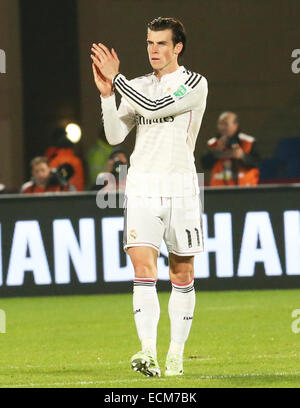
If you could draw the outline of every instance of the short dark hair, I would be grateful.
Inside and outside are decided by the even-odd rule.
[[[186,34],[185,29],[181,21],[175,18],[169,17],[158,17],[153,20],[149,23],[147,25],[148,28],[153,31],[160,31],[168,29],[171,29],[173,33],[172,41],[173,41],[174,46],[179,43],[181,42],[183,45],[182,51],[180,53],[178,57],[181,58],[184,53],[186,45]]]

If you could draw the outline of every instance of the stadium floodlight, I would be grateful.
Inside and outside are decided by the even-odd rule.
[[[82,132],[80,126],[74,123],[71,123],[67,125],[65,129],[67,133],[67,138],[73,143],[77,143],[81,140]]]

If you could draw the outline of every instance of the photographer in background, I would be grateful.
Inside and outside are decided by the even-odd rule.
[[[51,168],[59,168],[67,163],[73,168],[73,174],[71,178],[70,177],[70,182],[75,186],[77,191],[84,191],[84,174],[83,163],[81,158],[77,157],[74,150],[74,145],[67,137],[66,131],[63,128],[59,129],[59,127],[56,131],[55,136],[56,139],[54,148],[56,148],[55,152],[53,157],[49,162]],[[49,149],[48,152],[49,155]]]
[[[107,162],[106,166],[105,173],[99,173],[97,177],[96,185],[91,189],[98,190],[100,185],[100,190],[103,189],[103,191],[112,192],[124,193],[126,184],[126,177],[122,177],[121,170],[121,166],[128,165],[128,158],[126,153],[122,149],[117,149],[112,152]],[[107,173],[111,174],[114,178],[115,183],[110,184],[107,180]]]
[[[210,139],[207,142],[209,150],[206,154],[202,156],[202,167],[211,171],[210,186],[238,185],[243,186],[253,186],[257,184],[259,179],[259,171],[260,157],[257,150],[255,138],[246,134],[241,132],[239,120],[237,114],[233,112],[224,112],[219,116],[218,123],[218,136]]]
[[[25,194],[53,192],[72,191],[76,191],[76,188],[71,184],[68,181],[75,172],[69,164],[62,164],[59,168],[55,169],[51,169],[47,157],[37,157],[32,160],[30,164],[31,168],[32,177],[30,181],[25,183],[21,188],[20,193]]]

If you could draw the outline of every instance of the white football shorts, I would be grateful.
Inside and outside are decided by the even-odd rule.
[[[194,196],[184,197],[153,197],[125,196],[124,205],[124,224],[123,247],[126,254],[129,247],[138,246],[148,246],[157,250],[159,256],[162,239],[164,239],[169,252],[181,256],[192,256],[204,251],[204,245],[202,219],[202,208],[199,194]]]

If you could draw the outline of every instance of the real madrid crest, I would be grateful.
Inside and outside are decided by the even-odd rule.
[[[135,240],[137,238],[137,234],[135,230],[133,228],[131,231],[130,229],[129,238]]]

